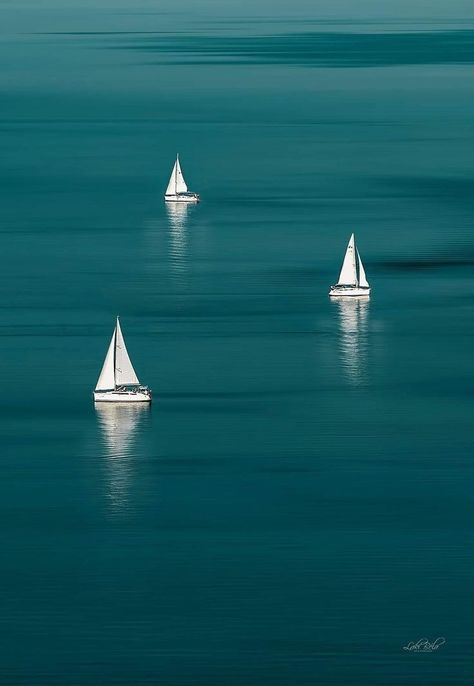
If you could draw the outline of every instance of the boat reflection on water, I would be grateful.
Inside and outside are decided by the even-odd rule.
[[[332,301],[338,309],[340,331],[339,344],[342,366],[348,381],[352,384],[357,385],[364,384],[367,380],[368,334],[368,322],[370,299],[367,295],[359,297],[333,297]]]
[[[170,236],[170,258],[171,268],[174,275],[178,280],[183,281],[187,270],[187,256],[188,242],[187,225],[189,204],[169,201],[165,204],[169,222]]]
[[[116,512],[128,509],[130,483],[133,475],[134,450],[137,436],[141,423],[149,416],[150,406],[146,403],[103,403],[94,403],[99,424],[102,434],[106,462],[107,496],[112,510]]]

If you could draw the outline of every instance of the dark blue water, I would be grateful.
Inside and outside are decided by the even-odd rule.
[[[2,588],[0,681],[8,686],[185,685],[455,685],[472,683],[473,477],[472,452],[474,301],[473,168],[474,26],[460,16],[425,18],[322,17],[301,1],[293,15],[280,6],[225,11],[209,2],[199,9],[160,12],[146,2],[139,12],[122,2],[116,8],[3,6],[0,51],[0,233],[2,393],[0,397]],[[155,391],[152,408],[95,408],[90,399],[118,313],[139,378]],[[328,301],[350,232],[355,231],[373,292],[370,303]],[[177,150],[191,190],[202,193],[202,204],[178,212],[165,208],[162,197]],[[446,639],[437,651],[415,655],[402,647],[423,637]]]

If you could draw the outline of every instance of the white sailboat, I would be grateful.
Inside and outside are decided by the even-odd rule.
[[[130,360],[120,326],[119,318],[117,317],[116,324],[108,350],[97,384],[93,393],[94,402],[151,402],[152,396],[150,389],[141,385]]]
[[[347,247],[343,263],[337,284],[330,287],[329,296],[370,296],[370,287],[365,272],[361,258],[355,243],[355,237],[352,233]]]
[[[179,155],[177,155],[176,159],[164,197],[165,201],[189,203],[200,203],[200,197],[197,193],[189,192],[188,188],[183,176],[179,159]]]

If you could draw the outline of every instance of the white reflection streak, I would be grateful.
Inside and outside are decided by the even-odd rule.
[[[102,434],[105,450],[107,478],[107,496],[110,502],[112,510],[116,512],[127,508],[129,491],[132,474],[132,455],[139,423],[149,409],[148,403],[95,403],[95,408]]]
[[[366,382],[368,339],[368,331],[369,297],[363,297],[357,298],[342,298],[334,299],[337,304],[339,314],[340,336],[340,349],[343,368],[350,383],[356,385]]]
[[[170,258],[172,271],[179,281],[184,281],[185,274],[187,270],[187,257],[188,237],[187,232],[188,204],[179,202],[166,202],[166,207],[170,229]]]

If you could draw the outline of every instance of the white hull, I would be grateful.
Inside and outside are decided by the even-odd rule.
[[[352,287],[345,287],[335,286],[330,288],[329,296],[334,297],[357,297],[366,296],[366,297],[370,295],[370,288]]]
[[[181,203],[185,203],[189,204],[190,203],[195,204],[200,202],[200,196],[195,193],[190,193],[188,194],[181,194],[165,195],[164,198],[166,202]]]
[[[150,390],[139,390],[141,391],[127,390],[119,391],[93,391],[94,402],[127,403],[150,403],[152,399]]]

